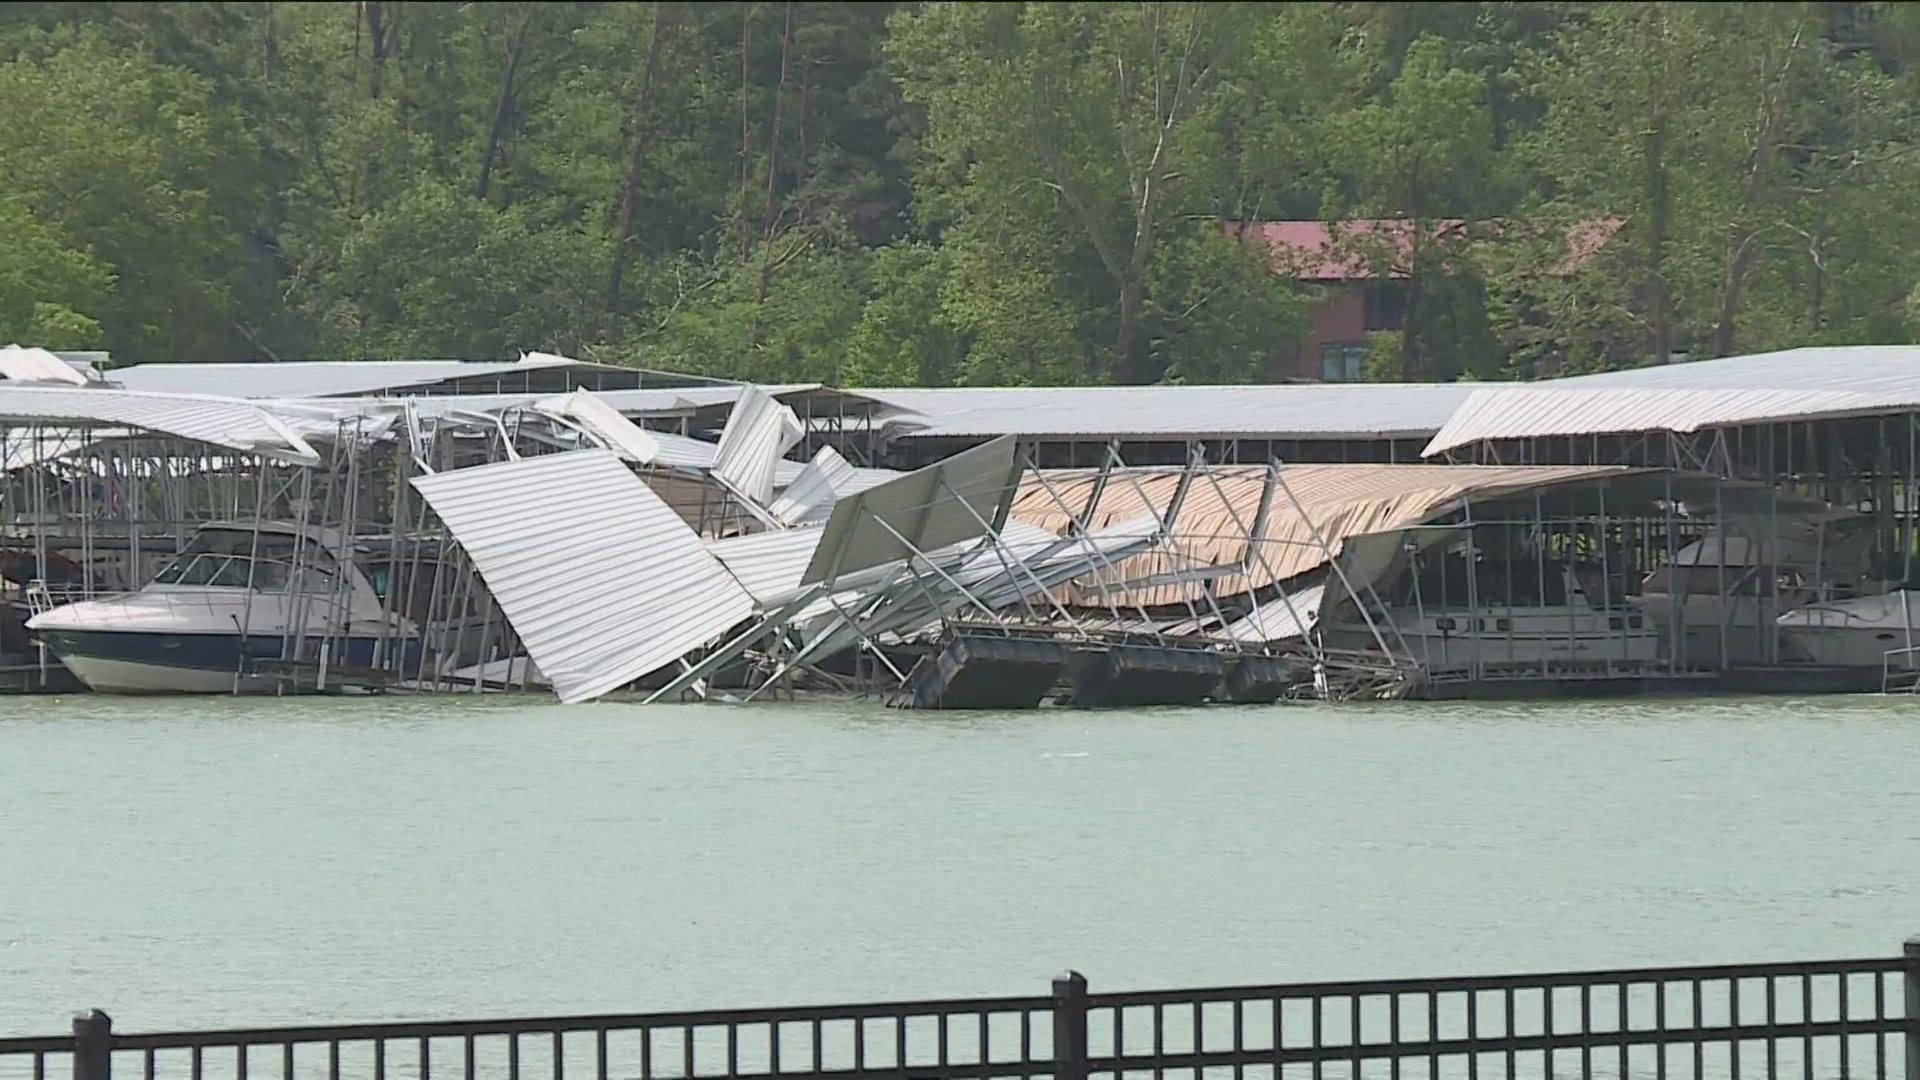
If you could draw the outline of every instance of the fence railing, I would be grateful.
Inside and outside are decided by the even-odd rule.
[[[1185,1077],[1242,1080],[1481,1080],[1561,1077],[1696,1080],[1754,1077],[1920,1079],[1920,938],[1896,957],[1870,959],[1429,979],[1360,981],[1094,994],[1075,972],[1054,980],[1050,995],[818,1007],[147,1033],[119,1033],[99,1010],[75,1016],[70,1036],[0,1039],[0,1080],[227,1080],[385,1080],[390,1079],[709,1080],[1049,1077],[1061,1080]]]

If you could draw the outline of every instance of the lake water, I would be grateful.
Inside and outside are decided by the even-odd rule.
[[[1102,989],[1891,954],[1920,923],[1920,700],[1875,697],[1357,705],[1002,714],[910,714],[851,704],[561,707],[543,699],[443,698],[157,700],[8,698],[0,717],[0,1035],[60,1032],[75,1008],[105,1007],[121,1030],[780,1004],[1038,992],[1068,966]]]

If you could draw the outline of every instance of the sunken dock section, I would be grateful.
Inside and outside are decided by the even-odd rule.
[[[904,687],[893,701],[899,707],[923,709],[1020,709],[1037,707],[1060,680],[1072,657],[1066,645],[1046,638],[966,635],[957,635],[944,642],[938,650],[925,656],[909,673]]]
[[[1085,708],[1202,704],[1211,701],[1242,703],[1271,703],[1310,683],[1307,667],[1284,656],[1223,653],[1197,648],[1122,641],[1061,641],[1036,633],[1020,635],[965,633],[949,636],[908,671],[902,689],[888,699],[896,707],[918,709],[1026,709],[1052,703]]]
[[[1152,705],[1197,705],[1212,697],[1225,680],[1226,668],[1221,656],[1211,652],[1151,645],[1122,644],[1084,651],[1076,657],[1071,705],[1087,707],[1106,707]]]

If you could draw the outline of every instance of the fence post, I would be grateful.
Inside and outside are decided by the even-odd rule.
[[[110,1080],[112,1039],[110,1016],[97,1008],[85,1012],[75,1014],[72,1021],[72,1030],[74,1039],[72,1080]]]
[[[1052,981],[1052,1018],[1054,1070],[1054,1080],[1088,1080],[1087,1024],[1088,1006],[1087,979],[1077,971],[1069,971]],[[1907,1080],[1920,1080],[1911,1074]]]
[[[1904,1011],[1907,1022],[1904,1042],[1905,1080],[1920,1080],[1920,937],[1910,937],[1904,943],[1904,982],[1903,989]]]

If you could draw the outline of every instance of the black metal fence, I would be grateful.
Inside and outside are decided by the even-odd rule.
[[[118,1032],[99,1010],[75,1017],[70,1036],[0,1039],[0,1080],[344,1080],[459,1078],[498,1080],[705,1080],[709,1078],[975,1078],[1000,1077],[1306,1080],[1513,1080],[1554,1077],[1716,1080],[1745,1077],[1920,1079],[1920,938],[1898,956],[1872,959],[1433,979],[1325,983],[1093,994],[1078,973],[1055,979],[1050,995],[844,1006],[131,1034]]]

